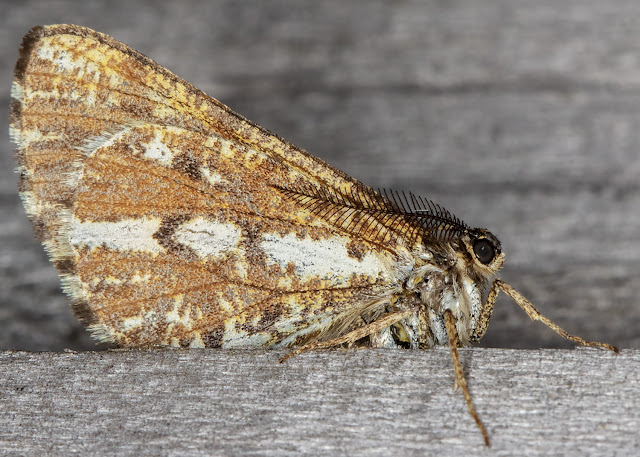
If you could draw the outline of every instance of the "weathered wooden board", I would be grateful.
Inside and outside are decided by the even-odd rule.
[[[597,350],[527,350],[465,349],[460,351],[476,406],[492,438],[492,449],[485,450],[481,435],[466,410],[461,394],[453,391],[453,377],[448,349],[427,351],[396,351],[390,350],[324,351],[305,354],[281,364],[277,360],[284,352],[266,351],[249,352],[212,350],[75,353],[0,352],[0,455],[256,455],[273,456],[324,455],[377,456],[400,455],[486,455],[567,456],[638,455],[640,448],[640,350],[628,350],[619,355]]]

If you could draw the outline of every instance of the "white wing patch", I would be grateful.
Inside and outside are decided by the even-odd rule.
[[[73,217],[70,228],[70,245],[75,246],[85,246],[92,248],[103,246],[111,249],[127,251],[137,251],[150,253],[156,255],[164,251],[164,250],[153,237],[154,233],[159,229],[162,220],[155,218],[128,219],[116,222],[83,222]]]
[[[200,170],[202,174],[210,185],[214,185],[220,183],[225,182],[220,174],[215,171],[212,171],[209,167],[205,166],[201,166]]]
[[[232,223],[220,223],[208,220],[200,217],[181,224],[179,228],[175,231],[175,239],[182,244],[194,250],[201,258],[210,257],[219,257],[223,256],[227,253],[237,252],[239,243],[241,238],[241,229]]]
[[[267,345],[272,337],[267,333],[259,333],[251,334],[239,328],[236,324],[236,318],[234,317],[225,321],[225,327],[223,336],[222,347],[226,349],[233,348],[260,347]]]
[[[98,65],[91,61],[82,57],[73,59],[66,50],[42,40],[37,51],[37,56],[42,59],[51,61],[58,68],[61,73],[67,72],[71,73],[76,71],[78,77],[88,76],[93,75],[93,79],[97,84],[102,73]]]
[[[273,233],[268,233],[263,235],[261,247],[266,254],[268,263],[277,264],[284,270],[292,263],[295,268],[295,273],[302,281],[317,278],[335,281],[339,279],[338,283],[347,282],[353,274],[375,277],[386,270],[383,263],[378,257],[371,253],[367,253],[361,260],[349,256],[347,248],[348,238],[337,236],[325,239],[316,240],[309,238],[300,239],[294,233],[283,236]]]
[[[155,160],[165,166],[170,166],[173,160],[175,154],[171,150],[163,141],[163,136],[161,132],[157,132],[154,138],[147,143],[140,143],[144,150],[143,157]]]

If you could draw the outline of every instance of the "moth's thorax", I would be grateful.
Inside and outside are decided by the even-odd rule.
[[[504,261],[504,254],[496,237],[484,229],[470,229],[457,238],[446,242],[431,240],[425,242],[410,254],[412,267],[407,273],[395,305],[401,307],[413,307],[417,310],[414,315],[371,339],[374,345],[378,344],[385,346],[431,347],[435,345],[448,344],[448,340],[443,315],[445,310],[451,310],[455,318],[461,344],[468,345],[474,334],[482,310],[486,286],[501,267]]]

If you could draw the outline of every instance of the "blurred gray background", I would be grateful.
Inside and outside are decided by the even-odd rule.
[[[640,349],[640,3],[633,1],[388,1],[201,1],[163,2],[121,1],[28,1],[0,3],[0,102],[8,113],[10,84],[21,38],[34,24],[73,23],[94,28],[134,47],[240,113],[370,185],[409,190],[435,200],[471,225],[488,227],[500,238],[508,257],[501,277],[527,296],[545,314],[574,334]],[[32,233],[18,197],[6,114],[0,121],[0,349],[52,350],[96,348],[72,314],[55,272]],[[483,346],[523,348],[572,346],[541,325],[532,323],[512,301],[501,297]]]

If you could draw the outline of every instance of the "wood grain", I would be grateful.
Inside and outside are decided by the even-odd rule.
[[[486,451],[480,433],[468,413],[461,394],[453,391],[453,373],[448,348],[428,351],[406,351],[396,350],[320,351],[297,356],[280,365],[278,361],[283,352],[203,350],[76,353],[0,352],[0,454],[5,455],[340,455],[514,455],[636,455],[640,446],[640,350],[627,350],[618,355],[598,350],[526,350],[462,349],[460,353],[475,404],[491,436],[492,447]]]

